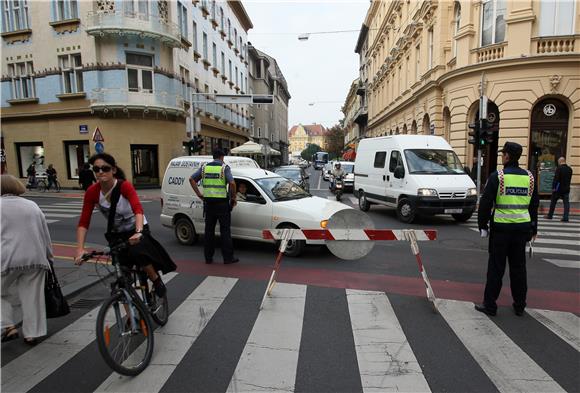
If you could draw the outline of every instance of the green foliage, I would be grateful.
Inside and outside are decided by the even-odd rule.
[[[316,144],[310,144],[301,152],[301,156],[304,160],[311,161],[312,159],[312,155],[319,151],[324,151],[321,147]]]

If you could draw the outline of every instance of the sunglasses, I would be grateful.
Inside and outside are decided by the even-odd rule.
[[[102,167],[97,166],[93,166],[92,171],[93,169],[93,172],[97,173],[101,172],[106,173],[110,172],[112,169],[112,167],[110,166],[100,166]]]

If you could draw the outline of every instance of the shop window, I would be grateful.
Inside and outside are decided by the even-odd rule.
[[[64,141],[66,159],[66,163],[68,179],[78,179],[80,170],[81,170],[84,164],[88,162],[90,154],[89,147],[89,142],[85,140],[83,141]]]
[[[23,143],[15,143],[17,156],[19,176],[22,178],[26,178],[27,168],[33,163],[34,163],[37,175],[45,172],[45,159],[43,143],[41,142],[27,142]]]
[[[132,168],[133,182],[136,186],[155,186],[159,185],[158,158],[158,145],[131,145]]]

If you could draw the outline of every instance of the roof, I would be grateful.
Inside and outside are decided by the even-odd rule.
[[[368,26],[363,23],[363,24],[361,28],[355,49],[355,53],[356,53],[360,54],[362,49],[363,44],[366,39],[368,32]]]
[[[228,3],[244,29],[247,33],[248,30],[253,28],[253,25],[241,1],[237,0],[228,0]]]
[[[306,125],[299,124],[292,127],[289,132],[289,137],[293,136],[299,126],[303,127],[307,135],[312,136],[323,136],[327,135],[328,131],[327,130],[324,126],[320,124]]]

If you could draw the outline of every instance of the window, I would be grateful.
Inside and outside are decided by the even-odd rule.
[[[187,26],[187,10],[186,6],[179,2],[178,2],[177,6],[178,10],[178,24],[180,31],[182,37],[187,39],[188,35]]]
[[[80,170],[81,170],[84,164],[88,162],[90,154],[89,149],[89,142],[85,140],[83,141],[64,141],[67,166],[67,171],[68,179],[78,179]]]
[[[220,28],[223,32],[224,30],[224,14],[223,9],[224,8],[220,7]]]
[[[377,168],[384,168],[385,166],[386,156],[386,152],[382,151],[384,152],[379,152],[375,153],[374,163],[374,167]]]
[[[223,51],[221,53],[221,71],[224,76],[225,74],[225,55]]]
[[[461,25],[461,6],[459,2],[455,0],[454,19],[454,36],[457,36],[459,30]],[[454,37],[453,40],[453,56],[455,57],[457,54],[457,41]]]
[[[128,88],[130,92],[144,92],[153,93],[153,57],[149,55],[127,53],[126,56],[128,83]]]
[[[134,17],[138,16],[141,20],[147,20],[149,16],[149,7],[148,0],[123,0],[124,10],[126,16]]]
[[[193,26],[192,30],[193,36],[193,43],[192,43],[194,51],[198,52],[198,46],[197,29],[197,25],[195,21],[193,21]]]
[[[542,0],[540,4],[539,29],[539,36],[565,35],[570,35],[574,34],[575,0]]]
[[[409,73],[410,62],[410,58],[408,57],[406,57],[406,61],[405,80],[405,88],[407,88],[411,85],[410,80],[411,79]]]
[[[227,20],[227,32],[228,40],[232,41],[231,40],[231,22],[229,18]]]
[[[22,30],[29,29],[30,25],[29,26],[28,4],[27,0],[5,0],[1,2],[4,13],[3,22],[3,31],[5,32]]]
[[[189,78],[189,70],[181,66],[179,67],[180,71],[180,74],[182,91],[182,95],[185,100],[189,101],[190,99],[188,94],[188,90]]]
[[[229,78],[231,82],[232,80],[232,61],[230,60],[228,60],[229,64]]]
[[[505,37],[505,24],[506,4],[505,0],[486,0],[483,2],[482,13],[482,17],[481,46],[491,45],[504,41]]]
[[[416,81],[419,81],[421,77],[421,69],[420,65],[421,55],[420,46],[417,46],[416,49],[416,67],[415,69],[416,73],[415,77]]]
[[[34,80],[32,75],[34,71],[32,62],[22,62],[18,63],[8,64],[8,69],[12,84],[12,95],[13,99],[23,99],[36,97]]]
[[[389,165],[389,171],[393,173],[394,173],[395,169],[399,166],[403,167],[403,164],[400,152],[398,151],[392,151],[391,153]]]
[[[158,158],[158,145],[130,145],[131,155],[131,167],[133,178],[135,185],[159,185],[159,173],[158,169],[159,165]]]
[[[238,29],[234,28],[234,39],[233,44],[234,42],[234,48],[236,47],[237,43],[237,36],[238,38],[237,30]]]
[[[402,91],[401,88],[402,71],[402,67],[400,65],[398,68],[398,76],[397,81],[398,85],[398,92],[397,90],[398,95],[400,95]]]
[[[77,0],[56,0],[55,5],[56,5],[55,10],[55,14],[57,22],[58,21],[78,18],[78,7]]]
[[[211,19],[216,20],[217,20],[216,15],[216,1],[214,0],[212,0],[211,5]]]
[[[434,38],[433,29],[429,29],[428,32],[428,59],[428,69],[430,70],[433,66],[433,42]]]
[[[261,136],[261,127],[258,127],[258,138],[262,137]]]
[[[215,43],[212,43],[213,55],[213,63],[212,63],[215,68],[219,67],[218,66],[217,57],[217,47]]]
[[[238,74],[238,67],[235,67],[235,81],[236,87],[239,83]]]
[[[208,58],[209,60],[208,53],[208,38],[206,33],[204,31],[203,36],[203,58],[207,60]]]
[[[61,71],[62,93],[64,94],[84,92],[81,54],[70,54],[68,55],[59,56],[59,64]]]
[[[42,142],[27,142],[23,143],[17,143],[15,144],[17,156],[19,174],[21,178],[26,178],[27,168],[34,162],[37,175],[45,172],[44,161],[45,156]]]
[[[261,60],[258,60],[256,63],[256,78],[261,78]]]

